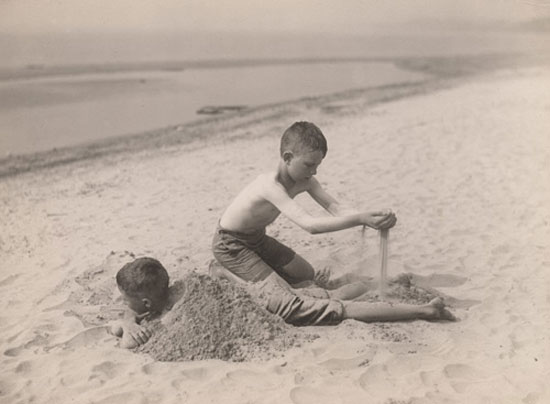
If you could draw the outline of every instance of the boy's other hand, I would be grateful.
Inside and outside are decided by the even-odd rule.
[[[127,340],[129,336],[135,343],[136,341],[136,345],[141,345],[147,342],[151,336],[151,332],[145,328],[135,323],[128,323],[124,325],[124,334]]]
[[[363,224],[377,230],[386,229],[392,228],[396,224],[397,220],[395,213],[388,209],[383,211],[371,212],[365,212],[362,216],[362,224]]]
[[[314,279],[315,284],[321,287],[326,287],[328,284],[330,279],[331,273],[329,268],[323,268],[322,270],[315,273],[313,281]]]

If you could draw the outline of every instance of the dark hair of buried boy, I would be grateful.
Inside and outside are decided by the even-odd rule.
[[[167,272],[160,262],[155,259],[147,257],[143,257],[126,264],[120,269],[116,275],[116,282],[120,289],[129,296],[138,297],[147,297],[158,302],[166,299],[168,294],[169,277]]]
[[[300,122],[296,122],[286,129],[282,136],[280,146],[281,157],[285,151],[290,151],[297,154],[314,151],[322,151],[323,157],[326,156],[328,150],[327,141],[321,130],[315,125],[309,122],[302,121]]]

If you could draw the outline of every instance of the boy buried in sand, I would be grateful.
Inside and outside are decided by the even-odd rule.
[[[121,348],[133,348],[146,342],[151,336],[151,332],[139,325],[141,320],[161,313],[168,303],[169,289],[168,290],[169,277],[167,272],[160,262],[152,258],[144,257],[135,260],[123,266],[116,275],[116,282],[124,300],[128,307],[124,314],[124,319],[113,324],[110,330],[115,336],[122,337],[120,344]]]
[[[447,311],[441,298],[437,298],[424,305],[356,302],[345,300],[354,298],[366,291],[360,284],[347,285],[335,290],[323,290],[315,296],[303,289],[295,289],[306,282],[329,285],[327,272],[316,273],[309,263],[287,246],[266,235],[266,226],[272,223],[281,213],[306,231],[312,234],[337,231],[357,226],[367,226],[378,230],[392,228],[396,222],[396,215],[390,210],[343,215],[337,201],[325,191],[315,177],[318,168],[327,152],[327,142],[320,129],[310,122],[296,122],[285,131],[281,139],[279,164],[276,171],[260,175],[239,194],[224,212],[218,224],[213,241],[213,253],[220,265],[212,264],[210,270],[212,275],[240,282],[255,283],[254,289],[262,290],[267,311],[277,314],[290,324],[302,325],[334,324],[346,319],[354,319],[366,322],[423,319],[430,320],[453,319],[452,314]],[[312,198],[332,215],[328,217],[312,217],[292,198],[303,192],[308,192]]]

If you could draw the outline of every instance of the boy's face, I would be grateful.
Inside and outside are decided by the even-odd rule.
[[[291,154],[284,157],[288,168],[288,172],[292,179],[297,182],[299,181],[308,180],[317,173],[317,169],[324,157],[322,152],[318,150],[298,153],[287,152]]]
[[[138,314],[144,313],[150,310],[150,303],[147,299],[140,297],[131,296],[127,294],[123,291],[119,289],[124,301],[131,310]]]

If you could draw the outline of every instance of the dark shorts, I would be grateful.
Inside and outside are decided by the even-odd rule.
[[[226,268],[245,281],[255,282],[263,280],[274,271],[284,278],[283,267],[291,262],[294,258],[296,254],[292,249],[279,242],[275,239],[267,235],[264,230],[249,234],[230,231],[224,229],[218,226],[215,233],[212,246],[215,258]]]
[[[254,283],[254,289],[260,292],[262,303],[268,311],[280,316],[288,323],[295,325],[310,325],[333,324],[339,323],[343,317],[343,304],[339,301],[329,299],[326,291],[319,288],[311,289],[293,289],[285,279],[283,267],[292,261],[296,254],[293,250],[273,238],[266,235],[264,230],[251,234],[245,234],[226,230],[218,226],[214,236],[212,246],[214,255],[218,263],[224,268],[242,280]]]

